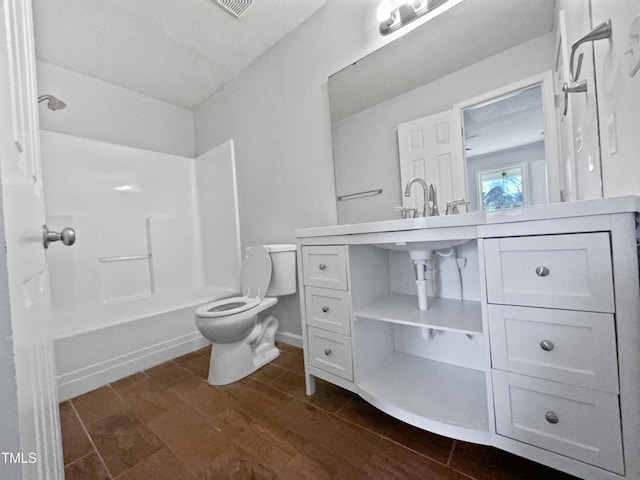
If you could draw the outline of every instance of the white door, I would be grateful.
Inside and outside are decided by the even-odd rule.
[[[573,145],[573,132],[572,111],[569,107],[570,98],[564,95],[562,88],[565,82],[569,82],[569,48],[567,41],[565,10],[559,10],[556,44],[556,64],[554,70],[554,85],[557,99],[556,103],[557,121],[559,133],[561,201],[576,201],[575,170],[575,159]]]
[[[13,346],[13,361],[15,365],[15,385],[6,397],[14,399],[17,410],[20,451],[12,457],[4,455],[0,462],[0,478],[16,478],[16,462],[22,471],[22,479],[63,479],[63,470],[49,303],[49,283],[45,252],[42,241],[42,227],[45,220],[40,159],[36,85],[31,2],[27,0],[1,0],[0,37],[0,170],[4,224],[0,223],[0,240],[3,233],[6,252],[6,274],[0,278],[0,292],[6,299],[8,282],[9,310],[1,319],[3,331],[11,331]],[[7,469],[8,475],[3,475],[3,469]],[[17,432],[2,432],[13,435]]]
[[[437,198],[440,211],[444,213],[447,201],[466,198],[466,171],[464,161],[460,109],[455,108],[448,111],[442,112],[398,125],[398,132],[400,167],[402,191],[412,177],[422,178],[428,184],[435,184],[437,191]],[[413,185],[411,197],[403,197],[403,206],[417,208],[421,213],[423,204],[423,194],[419,186]]]
[[[580,200],[598,198],[602,197],[602,180],[598,121],[596,99],[595,71],[593,61],[593,42],[588,42],[578,48],[575,59],[576,64],[580,53],[585,54],[580,75],[576,82],[586,80],[587,91],[568,94],[568,115],[570,119],[571,134],[567,139],[567,143],[573,149],[575,178],[574,183],[574,200]],[[571,45],[591,30],[591,18],[589,0],[562,1],[565,12],[565,31],[566,47],[569,52]],[[565,75],[565,82],[568,76],[567,60],[563,59]],[[564,98],[561,88],[558,93]],[[568,79],[569,86],[575,85]]]

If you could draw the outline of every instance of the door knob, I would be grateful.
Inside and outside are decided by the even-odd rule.
[[[60,241],[66,246],[70,246],[74,244],[76,240],[76,233],[74,229],[69,227],[63,228],[60,232],[50,231],[46,225],[43,225],[43,240],[44,248],[48,248],[49,244],[53,242]]]

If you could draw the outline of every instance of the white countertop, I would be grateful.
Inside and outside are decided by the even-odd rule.
[[[474,226],[490,224],[586,216],[620,213],[640,212],[640,196],[635,194],[627,196],[559,203],[488,212],[477,212],[465,214],[405,219],[389,220],[374,222],[296,229],[295,234],[298,238],[398,231],[467,226]]]

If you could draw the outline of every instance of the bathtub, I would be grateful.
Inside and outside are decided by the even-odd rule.
[[[59,401],[63,401],[150,367],[208,345],[208,341],[199,334],[194,322],[194,312],[197,307],[205,303],[239,294],[229,288],[201,286],[161,295],[152,295],[109,304],[76,307],[72,310],[54,309],[52,322],[56,327],[54,342]]]

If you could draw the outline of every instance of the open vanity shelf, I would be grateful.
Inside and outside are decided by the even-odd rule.
[[[358,394],[373,405],[391,415],[415,426],[438,433],[442,431],[442,424],[448,424],[447,432],[450,436],[455,428],[457,438],[486,444],[489,429],[485,374],[484,372],[431,360],[400,352],[394,351],[387,355],[376,368],[372,369],[357,382]]]
[[[423,327],[436,330],[456,332],[461,334],[474,335],[482,334],[482,322],[481,303],[477,301],[462,301],[437,297],[428,297],[429,307],[426,311],[417,310],[417,296],[394,293],[389,294],[378,300],[352,313],[355,317],[413,326]]]

